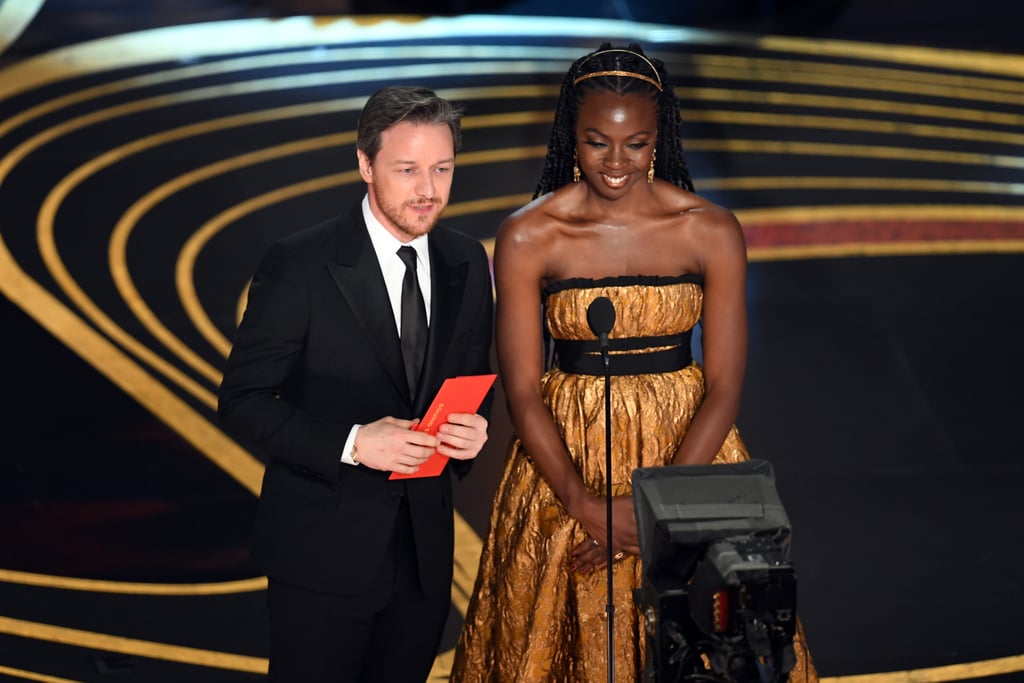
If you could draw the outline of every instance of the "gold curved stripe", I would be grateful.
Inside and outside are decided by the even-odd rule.
[[[1004,126],[1016,131],[1024,127],[1024,115],[995,111],[990,109],[958,107],[870,98],[775,91],[757,91],[734,88],[702,87],[679,87],[675,89],[684,104],[689,100],[708,102],[726,102],[736,104],[782,106],[798,108],[814,108],[833,109],[881,114],[919,117],[925,119],[945,119]]]
[[[971,70],[1020,78],[1024,77],[1024,57],[1009,54],[863,42],[798,38],[771,35],[756,38],[755,46],[769,52],[786,52],[813,55],[819,57],[855,58],[880,62],[910,64],[931,69],[946,69]]]
[[[453,649],[440,653],[436,657],[426,683],[448,683],[454,658],[454,647]]]
[[[968,663],[884,673],[839,676],[822,678],[822,682],[835,683],[940,683],[950,681],[960,681],[983,677],[1003,675],[1016,672],[1024,671],[1024,655],[1020,655]]]
[[[1024,146],[1024,134],[1007,131],[911,123],[906,121],[760,112],[725,110],[687,110],[682,116],[684,124],[697,123],[707,123],[754,126],[771,128],[833,130],[928,138],[946,139],[1018,146]]]
[[[451,592],[451,602],[463,618],[466,614],[475,584],[482,547],[482,539],[456,510],[455,515],[455,546],[453,564],[453,578]],[[436,656],[427,681],[448,681],[454,656],[454,648],[440,653]]]
[[[511,212],[527,204],[532,198],[532,194],[528,193],[498,196],[477,200],[472,200],[451,204],[445,212],[446,217],[453,217],[498,211],[506,211]]]
[[[43,202],[37,222],[37,229],[40,252],[48,268],[61,288],[88,318],[115,341],[212,409],[216,407],[216,399],[211,391],[199,384],[129,335],[104,313],[78,286],[65,267],[56,247],[53,232],[55,215],[65,196],[80,182],[101,169],[118,161],[122,155],[129,155],[136,149],[143,149],[150,141],[144,138],[124,147],[104,153],[62,179]],[[101,112],[71,120],[42,133],[25,142],[0,161],[0,183],[15,165],[32,151],[63,135],[101,120]],[[136,112],[142,102],[115,108],[121,113]],[[155,106],[153,100],[148,100],[145,106]],[[167,98],[154,98],[164,103]]]
[[[919,242],[851,242],[839,244],[820,244],[785,246],[757,247],[748,248],[748,262],[759,262],[832,258],[849,258],[882,256],[949,255],[1007,253],[1024,253],[1024,240],[931,240]]]
[[[201,385],[162,357],[127,333],[108,316],[78,285],[67,269],[58,251],[54,238],[55,216],[64,197],[82,179],[89,174],[91,167],[101,162],[106,155],[78,169],[60,181],[48,194],[42,203],[37,221],[37,237],[40,254],[50,273],[59,287],[88,319],[119,345],[195,397],[210,409],[216,409],[216,398],[212,391]]]
[[[251,285],[251,277],[242,289],[240,295],[236,298],[235,313],[235,323],[236,327],[240,324],[246,308],[249,290]],[[212,323],[211,325],[211,329],[217,329],[212,326]]]
[[[36,681],[40,683],[81,683],[80,681],[33,672],[6,666],[0,664],[0,674],[6,675],[26,680]]]
[[[0,290],[40,325],[152,414],[160,419],[249,491],[259,495],[263,468],[262,464],[200,415],[186,402],[147,373],[124,352],[67,308],[63,303],[26,274],[13,258],[0,233]]]
[[[267,193],[253,197],[222,212],[205,223],[187,240],[176,262],[175,279],[180,298],[193,324],[216,351],[226,358],[230,350],[230,343],[211,320],[199,301],[194,284],[193,272],[195,260],[206,242],[230,224],[235,223],[247,215],[262,208],[307,194],[358,182],[362,179],[357,169],[281,187]]]
[[[828,89],[859,90],[880,93],[891,93],[899,97],[918,96],[964,100],[1013,106],[1024,105],[1024,94],[1020,93],[1020,83],[1008,79],[996,81],[990,78],[985,82],[998,86],[998,89],[979,88],[974,80],[945,74],[930,74],[933,78],[919,78],[925,74],[908,70],[859,68],[850,65],[828,64],[829,68],[808,69],[809,62],[774,63],[778,60],[765,60],[757,58],[746,69],[738,69],[732,66],[704,66],[699,59],[688,70],[707,82],[738,81],[772,84],[810,86]]]
[[[881,221],[904,220],[924,221],[928,220],[943,221],[990,221],[1024,223],[1024,206],[1013,206],[957,204],[940,204],[912,205],[843,205],[821,206],[792,206],[735,210],[735,215],[745,225],[783,223],[803,223],[833,221]]]
[[[210,583],[178,584],[111,581],[49,575],[5,569],[0,568],[0,581],[22,585],[87,592],[138,595],[187,596],[220,595],[259,591],[265,589],[267,584],[266,577],[255,577],[247,579]]]
[[[479,561],[482,550],[482,540],[460,514],[455,513],[455,544],[454,569],[451,602],[458,610],[461,615],[465,615],[476,579]]]
[[[1024,168],[1024,156],[1014,156],[982,153],[949,151],[887,146],[808,142],[743,139],[713,140],[695,139],[685,145],[690,150],[753,154],[771,154],[884,159],[905,161],[954,164],[989,167],[993,166],[1018,169]]]
[[[164,183],[137,200],[116,222],[108,247],[108,260],[113,281],[122,298],[135,316],[150,334],[181,360],[215,386],[220,385],[221,373],[185,344],[167,328],[153,312],[135,286],[128,267],[126,250],[129,238],[138,222],[157,204],[192,185],[239,167],[258,164],[290,154],[298,154],[329,146],[351,144],[354,140],[354,134],[340,134],[309,139],[245,154],[235,158],[212,164]],[[147,140],[147,146],[155,146],[189,136],[189,132],[180,129],[154,136]],[[190,252],[193,236],[185,243],[184,252]],[[180,293],[182,285],[180,275],[176,276]],[[203,125],[199,130],[204,133],[210,129]],[[310,188],[311,192],[321,188]],[[205,226],[198,231],[203,232]]]
[[[1002,183],[978,181],[891,177],[799,176],[794,177],[776,176],[757,177],[707,178],[700,180],[700,190],[790,190],[794,189],[837,190],[912,191],[943,193],[962,193],[1008,195],[1024,195],[1024,183]]]
[[[49,575],[5,569],[0,569],[0,581],[21,585],[87,592],[139,595],[180,596],[200,596],[233,594],[265,590],[267,586],[266,576],[232,581],[186,584],[175,584],[111,581]],[[454,530],[456,542],[454,560],[454,575],[451,601],[461,614],[465,614],[476,577],[478,561],[482,548],[482,542],[473,529],[456,510],[454,517]]]
[[[195,124],[161,134],[140,139],[101,154],[62,179],[46,197],[41,207],[37,225],[39,248],[44,261],[59,286],[89,319],[119,344],[211,409],[216,408],[216,398],[212,391],[201,385],[126,332],[104,313],[74,281],[60,257],[54,238],[55,216],[65,197],[79,184],[94,174],[126,157],[154,146],[200,133],[206,130],[205,124]],[[12,166],[31,151],[85,124],[79,119],[41,134],[26,142],[0,162],[0,182]],[[111,263],[112,273],[127,302],[142,300],[127,276],[127,266],[115,259]],[[219,122],[226,127],[239,125],[239,120],[249,123],[273,118],[283,113],[277,110],[224,119]],[[125,248],[127,233],[116,226],[110,247],[115,253]],[[196,357],[191,365],[213,383],[217,383],[218,374]],[[324,105],[285,107],[287,114],[300,115],[324,111]],[[135,309],[136,315],[156,319],[147,308]],[[354,98],[335,102],[338,106],[351,105],[362,100]],[[174,348],[176,339],[161,339]],[[179,343],[175,347],[188,353],[186,346]],[[138,202],[129,211],[138,210]]]
[[[942,71],[911,69],[898,59],[880,60],[893,66],[866,66],[843,62],[788,58],[784,59],[762,56],[741,56],[701,53],[675,62],[678,66],[669,70],[673,73],[691,71],[703,75],[716,74],[719,79],[734,80],[738,77],[743,80],[762,80],[762,71],[780,74],[779,79],[786,82],[793,74],[818,76],[827,75],[832,79],[822,84],[834,87],[838,84],[846,88],[846,78],[854,78],[858,82],[886,84],[873,90],[892,90],[899,93],[911,92],[942,96],[941,93],[954,92],[957,99],[984,99],[988,96],[1009,97],[1006,101],[1017,102],[1021,96],[1019,79],[1004,77],[988,77]],[[673,55],[668,55],[664,62],[673,63]],[[961,93],[974,93],[966,98]],[[898,53],[901,46],[894,46]]]
[[[263,674],[267,673],[269,663],[265,658],[214,651],[92,632],[73,628],[63,627],[0,616],[0,633],[74,646],[191,665]]]

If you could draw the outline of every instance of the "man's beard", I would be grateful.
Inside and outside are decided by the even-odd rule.
[[[440,211],[429,216],[422,216],[413,221],[405,219],[402,212],[404,205],[396,205],[389,201],[371,185],[369,190],[374,192],[374,197],[380,210],[392,225],[405,235],[414,238],[429,233],[439,220],[440,216]],[[440,202],[431,198],[430,203],[440,206]],[[429,200],[421,199],[414,203],[423,204]]]

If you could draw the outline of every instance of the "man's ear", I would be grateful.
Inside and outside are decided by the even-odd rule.
[[[357,149],[357,156],[360,175],[365,183],[372,184],[373,180],[373,175],[372,162],[363,150]]]

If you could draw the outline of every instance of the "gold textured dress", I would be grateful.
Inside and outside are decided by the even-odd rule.
[[[474,591],[454,658],[451,680],[456,683],[578,683],[607,681],[607,576],[603,570],[580,574],[572,570],[572,550],[586,538],[582,526],[569,517],[533,464],[518,438],[514,438],[494,505]],[[681,337],[688,346],[689,332],[700,319],[703,293],[699,276],[668,278],[641,276],[598,280],[574,279],[552,284],[546,291],[546,324],[557,346],[560,340],[595,340],[587,321],[587,308],[596,296],[606,296],[613,302],[617,316],[609,339],[650,339],[651,346],[633,344],[628,353],[642,355],[671,349]],[[705,394],[701,366],[690,362],[678,370],[612,377],[612,486],[614,495],[630,494],[633,469],[669,464]],[[598,374],[575,374],[555,367],[542,376],[542,392],[572,459],[588,489],[599,496],[605,494],[605,452],[604,377]],[[629,556],[614,564],[615,681],[639,681],[643,675],[644,625],[631,593],[641,582],[640,558]],[[734,426],[713,462],[728,463],[749,459],[745,448]],[[817,680],[801,640],[797,646],[798,662],[790,680]]]

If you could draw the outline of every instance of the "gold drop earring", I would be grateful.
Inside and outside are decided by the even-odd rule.
[[[652,185],[655,173],[655,168],[656,150],[653,150],[652,157],[649,169],[647,175],[647,183]]]
[[[578,153],[576,148],[574,148],[574,158],[573,162],[572,173],[573,183],[575,184],[580,182],[581,174],[578,164]]]

